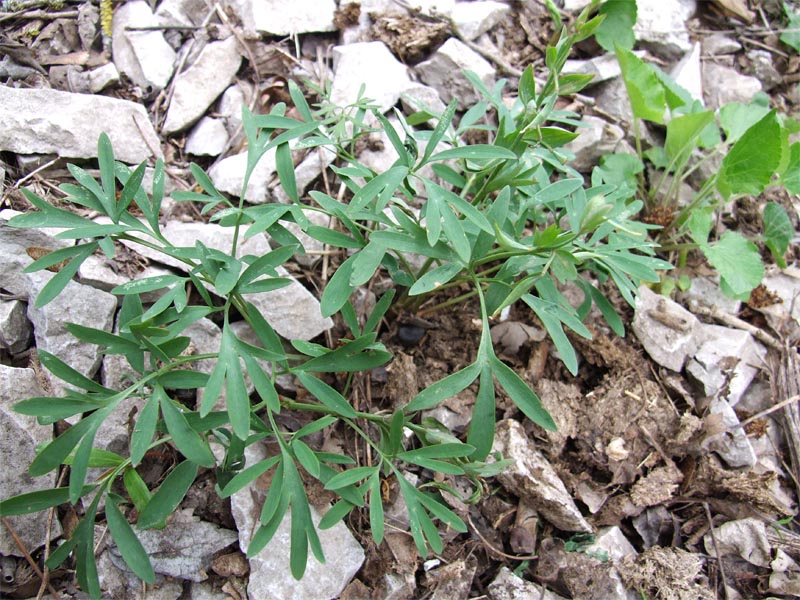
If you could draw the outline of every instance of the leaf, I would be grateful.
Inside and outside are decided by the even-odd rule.
[[[800,142],[795,142],[790,147],[790,154],[787,166],[781,177],[780,182],[791,194],[800,194]]]
[[[59,295],[70,282],[79,269],[82,264],[97,248],[97,242],[93,242],[80,246],[80,252],[54,275],[41,290],[36,299],[35,306],[39,308],[43,307]]]
[[[678,162],[686,159],[690,152],[697,147],[699,136],[708,125],[714,121],[714,114],[711,110],[698,113],[692,113],[672,118],[667,125],[667,133],[665,147],[667,155],[671,161]]]
[[[756,195],[761,193],[771,181],[773,175],[778,169],[782,161],[783,151],[787,144],[787,135],[781,126],[776,111],[773,110],[746,131],[730,150],[723,160],[717,179],[717,188],[726,199],[734,195],[750,194]]]
[[[378,469],[371,477],[369,483],[370,496],[369,503],[369,517],[371,534],[376,544],[381,545],[384,534],[384,512],[382,500],[380,473]]]
[[[473,144],[475,145],[464,146],[448,149],[435,154],[429,159],[432,161],[441,161],[455,159],[480,160],[505,159],[518,159],[515,153],[508,149],[498,146],[486,144]]]
[[[238,353],[236,352],[237,339],[227,323],[223,329],[223,340],[228,339],[221,346],[219,361],[226,363],[226,401],[229,418],[234,432],[239,439],[246,440],[250,431],[250,402]]]
[[[140,514],[137,525],[140,530],[154,527],[160,524],[175,510],[193,482],[197,475],[198,469],[197,465],[188,460],[177,465],[164,480],[158,490]]]
[[[453,99],[446,108],[433,131],[426,146],[422,159],[420,161],[420,165],[426,164],[439,143],[450,126],[457,107],[457,100]]]
[[[413,296],[428,293],[440,287],[444,284],[448,282],[461,272],[463,268],[460,263],[445,263],[445,264],[430,271],[418,279],[408,291],[408,296]]]
[[[323,317],[328,317],[338,312],[347,301],[355,287],[351,285],[350,280],[358,254],[355,254],[343,262],[335,272],[324,289],[321,300],[321,313]]]
[[[348,418],[357,418],[357,413],[355,410],[340,393],[330,386],[313,376],[298,370],[295,374],[302,385],[315,397],[323,404],[339,415]]]
[[[116,213],[114,206],[116,198],[116,182],[113,149],[111,142],[107,134],[104,131],[100,136],[98,142],[98,159],[101,176],[102,187],[104,192],[99,198],[105,209],[107,215],[114,218]]]
[[[125,488],[128,493],[131,500],[136,507],[137,511],[141,511],[151,499],[152,495],[146,484],[142,478],[134,468],[126,468],[123,474],[123,481]]]
[[[296,203],[299,203],[299,198],[295,173],[295,169],[291,152],[288,142],[277,146],[275,157],[276,170],[281,184],[289,199]]]
[[[746,239],[737,232],[727,231],[717,243],[709,245],[701,245],[701,249],[711,264],[719,273],[722,281],[736,297],[746,295],[761,282],[764,272],[764,268],[756,245]]]
[[[800,12],[795,12],[790,9],[791,5],[787,2],[783,2],[783,9],[788,20],[784,29],[780,37],[780,41],[793,49],[797,52],[800,52]]]
[[[319,478],[320,470],[320,464],[315,454],[303,441],[298,438],[293,441],[291,445],[293,451],[298,461],[309,474],[316,478]]]
[[[105,510],[108,527],[112,537],[115,541],[124,561],[137,576],[146,583],[154,583],[155,575],[147,553],[125,517],[122,514],[114,501],[110,499],[106,503]]]
[[[551,416],[542,406],[538,397],[529,386],[519,376],[515,371],[495,357],[492,361],[492,368],[494,375],[501,386],[520,409],[532,422],[547,430],[554,431],[558,428]]]
[[[340,500],[331,507],[320,520],[317,527],[321,530],[325,530],[334,526],[344,518],[355,506],[355,505],[345,500]]]
[[[18,495],[0,501],[0,516],[4,517],[28,514],[45,510],[69,502],[69,488],[65,487],[51,489],[41,490]],[[97,488],[97,485],[86,485],[81,492],[81,497],[87,494],[92,490]]]
[[[433,407],[442,401],[457,394],[471,384],[478,376],[481,370],[481,366],[477,361],[461,370],[451,374],[433,384],[418,394],[406,407],[406,411],[415,411],[428,409]]]
[[[763,235],[765,243],[774,256],[779,267],[786,268],[786,263],[784,257],[791,241],[795,235],[795,231],[793,227],[790,219],[784,207],[774,202],[770,202],[766,204],[763,213],[764,233]]]
[[[721,107],[718,112],[719,120],[726,137],[726,142],[730,144],[734,143],[753,125],[765,117],[770,111],[769,105],[756,102],[745,103],[731,102]]]
[[[261,461],[238,473],[227,483],[220,493],[220,497],[224,499],[231,496],[248,485],[278,463],[281,459],[280,454]]]
[[[632,108],[634,118],[639,118],[661,124],[664,122],[664,116],[667,106],[664,91],[652,69],[645,63],[631,52],[618,46],[616,52]]]
[[[169,397],[161,386],[157,385],[152,393],[159,398],[162,413],[167,429],[180,452],[189,460],[199,465],[209,468],[214,467],[216,462],[207,442],[193,429],[189,425],[182,411],[177,408],[174,401]]]
[[[361,467],[354,467],[339,473],[326,482],[325,489],[334,490],[354,484],[370,476],[379,469],[378,467],[370,466],[363,466]]]
[[[470,456],[474,452],[475,448],[469,444],[459,443],[443,443],[439,444],[435,444],[397,454],[395,458],[412,462],[417,458],[453,458]]]

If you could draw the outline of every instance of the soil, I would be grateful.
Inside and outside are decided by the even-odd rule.
[[[617,525],[640,554],[618,561],[616,569],[586,550],[589,540],[557,530],[528,510],[524,498],[517,498],[494,480],[487,480],[482,498],[470,507],[451,497],[453,507],[469,515],[470,533],[442,532],[447,544],[438,560],[454,572],[426,572],[408,534],[392,529],[379,547],[370,539],[368,509],[352,511],[346,522],[366,551],[366,563],[341,598],[385,598],[387,572],[415,580],[417,589],[407,597],[482,597],[503,566],[568,598],[615,598],[615,577],[644,597],[675,600],[724,597],[726,584],[743,598],[765,597],[770,570],[716,556],[703,546],[703,536],[724,521],[754,515],[773,521],[793,516],[776,487],[790,498],[797,485],[788,475],[779,481],[775,473],[728,468],[709,448],[708,439],[723,432],[725,426],[706,412],[691,381],[653,364],[633,335],[618,339],[593,312],[586,323],[594,338],[570,337],[581,357],[581,372],[574,377],[564,368],[531,312],[515,307],[498,333],[500,357],[531,384],[558,425],[558,432],[545,431],[527,421],[511,402],[499,394],[497,419],[511,418],[523,421],[530,440],[547,457],[594,529]],[[381,339],[395,356],[393,363],[353,381],[355,403],[361,410],[391,411],[410,400],[418,391],[473,362],[481,330],[471,317],[477,312],[469,302],[435,312],[389,314],[381,330]],[[766,32],[779,21],[769,2],[749,2],[761,18],[751,24],[721,16],[717,9],[727,2],[704,3],[690,27],[696,40],[720,31],[772,51],[785,82],[770,91],[771,102],[789,114],[797,112],[800,60]],[[525,2],[489,34],[509,70],[543,66],[544,49],[557,33],[543,2]],[[372,37],[384,41],[400,60],[412,65],[424,59],[448,38],[445,23],[418,16],[373,15]],[[289,41],[259,38],[249,42],[258,64],[245,66],[239,76],[261,87],[261,109],[286,100],[285,85],[293,49]],[[32,19],[23,14],[4,18],[3,44],[29,63],[42,57],[16,45],[38,27],[55,39],[75,40],[57,33],[74,31],[76,18]],[[182,506],[223,527],[234,528],[229,503],[220,501],[214,492],[214,473],[206,470],[195,483]],[[751,234],[761,231],[759,206],[772,199],[792,210],[791,199],[781,192],[740,201],[726,217],[723,225]],[[443,403],[430,417],[448,421],[456,434],[464,434],[478,387],[473,386]],[[210,582],[221,585],[229,576],[246,577],[247,565],[233,548],[216,561]],[[352,456],[364,458],[368,452],[343,429],[316,438],[317,447],[337,445]],[[180,136],[165,141],[170,168],[181,178],[189,163]],[[29,182],[41,192],[50,192],[67,179],[62,165],[33,176]],[[130,274],[145,268],[147,261],[130,250],[118,253],[112,268]],[[745,432],[759,439],[784,418],[782,411],[753,421]],[[799,561],[800,551],[790,543],[800,524],[792,518],[780,522],[788,540],[779,547]],[[777,447],[777,457],[787,465],[786,473],[798,472],[797,453],[784,444]],[[357,23],[360,13],[349,3],[337,11],[337,27]],[[8,187],[2,205],[19,210],[30,209],[24,197]],[[323,280],[318,267],[294,271],[313,290]],[[757,309],[777,301],[766,289],[755,292],[748,305]],[[609,289],[609,295],[631,331],[632,309]],[[12,155],[2,155],[9,182],[23,177]],[[12,598],[28,597],[39,587],[26,582],[5,592]],[[151,485],[165,475],[163,465],[148,465],[144,476]],[[397,500],[397,484],[388,478],[384,483],[384,501],[389,505]],[[289,430],[301,427],[306,416],[285,414],[280,423]],[[332,496],[317,486],[308,490],[314,504],[324,505]],[[746,308],[739,316],[759,327],[767,327],[756,311]],[[575,58],[594,56],[599,48],[587,41],[575,53]],[[201,219],[198,209],[183,207],[174,218]],[[73,590],[70,573],[61,573],[54,585]],[[123,82],[112,95],[135,98],[137,94]],[[337,323],[330,339],[346,336],[344,323]],[[758,379],[769,383],[778,371],[764,369]],[[800,261],[800,249],[794,247],[786,258],[789,263]],[[432,480],[432,472],[411,470],[422,481]],[[337,43],[336,33],[320,37],[320,43]],[[329,273],[346,257],[330,257]],[[734,64],[745,72],[751,67],[744,58]],[[653,213],[645,218],[657,223],[666,216]],[[586,113],[603,109],[576,103]],[[69,509],[59,513],[66,524],[72,514]],[[456,584],[469,575],[464,593]],[[333,376],[328,383],[342,386]],[[188,176],[182,186],[191,189]]]

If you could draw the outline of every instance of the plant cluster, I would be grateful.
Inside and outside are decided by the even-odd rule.
[[[318,525],[330,527],[356,508],[367,508],[372,536],[380,544],[384,529],[382,481],[394,477],[408,508],[411,532],[421,555],[444,547],[436,521],[456,531],[466,531],[465,522],[444,500],[441,492],[459,493],[439,479],[414,487],[403,474],[404,465],[463,478],[478,499],[484,479],[504,469],[503,457],[492,455],[498,385],[529,420],[548,430],[556,426],[529,385],[496,355],[489,331],[492,317],[516,302],[526,305],[546,329],[568,371],[576,373],[579,362],[565,330],[590,338],[584,319],[594,305],[617,334],[624,334],[623,322],[600,288],[610,282],[631,305],[640,282],[657,283],[670,264],[655,255],[654,228],[635,219],[652,197],[641,189],[642,158],[609,156],[588,181],[570,166],[565,144],[577,137],[578,114],[556,108],[559,96],[580,92],[591,77],[560,74],[574,44],[599,32],[605,14],[590,18],[600,2],[595,0],[546,52],[547,79],[537,84],[530,66],[523,72],[513,106],[503,101],[504,80],[489,88],[472,75],[471,81],[484,97],[457,120],[455,100],[440,115],[426,109],[406,120],[398,111],[398,130],[364,98],[343,109],[324,100],[312,109],[298,86],[289,82],[295,117],[280,103],[267,114],[242,114],[248,143],[246,173],[240,198],[233,200],[216,190],[209,176],[197,165],[190,167],[201,191],[175,193],[173,199],[203,204],[202,213],[235,233],[229,253],[203,246],[176,247],[163,235],[159,212],[164,195],[164,164],[157,160],[151,189],[143,189],[144,163],[133,170],[115,160],[109,139],[102,135],[98,148],[100,181],[73,164],[69,168],[77,183],[61,186],[72,205],[108,217],[102,224],[53,205],[26,189],[24,194],[38,211],[13,218],[12,227],[63,228],[56,237],[80,242],[37,259],[27,270],[36,271],[66,261],[35,300],[40,307],[59,295],[87,257],[98,250],[113,258],[116,241],[133,240],[186,265],[186,273],[133,280],[112,290],[122,299],[115,333],[69,324],[73,336],[101,347],[106,355],[123,355],[135,375],[127,388],[114,391],[80,374],[57,357],[40,351],[41,365],[71,386],[64,397],[30,398],[15,407],[46,425],[72,417],[74,424],[39,451],[29,471],[35,476],[69,466],[69,485],[3,500],[0,515],[22,514],[84,499],[84,515],[71,536],[50,555],[47,565],[54,568],[73,554],[80,586],[94,598],[100,595],[93,550],[93,534],[101,499],[105,497],[105,521],[126,563],[143,581],[153,582],[154,572],[134,530],[164,526],[202,468],[215,470],[218,494],[228,498],[270,470],[272,481],[247,553],[260,553],[290,513],[292,575],[303,577],[309,550],[319,561],[325,560],[303,481],[313,477],[339,498]],[[482,331],[473,362],[419,392],[410,402],[391,411],[359,411],[349,401],[355,377],[393,359],[379,336],[385,314],[398,306],[412,309],[432,295],[443,305],[472,302]],[[322,292],[322,314],[337,317],[349,332],[332,347],[300,340],[282,340],[247,298],[289,284],[278,268],[304,249],[287,223],[346,256]],[[679,89],[622,48],[618,52],[636,117],[661,123],[667,105],[673,110],[663,151],[651,150],[646,156],[679,179],[687,172],[695,145],[710,149],[713,114],[683,100]],[[779,153],[764,150],[755,167],[742,164],[746,145],[785,140],[786,121],[768,109],[744,128],[742,118],[720,119],[731,147],[711,185],[725,196],[763,189],[779,171],[782,185],[793,186],[789,166],[798,164],[798,145],[781,144]],[[699,203],[659,234],[658,244],[686,231],[720,271],[725,285],[737,294],[747,287],[717,259],[739,241],[708,242],[708,194],[701,190]],[[336,154],[334,173],[348,190],[346,201],[315,190],[301,198],[295,178],[292,151],[312,148]],[[472,385],[478,392],[465,440],[419,414]],[[253,170],[267,151],[275,151],[278,179],[291,202],[247,206],[243,197]],[[145,403],[135,420],[127,457],[93,447],[96,434],[112,411],[127,411],[136,399]],[[330,427],[347,427],[371,449],[372,463],[356,464],[352,457],[315,449],[308,436]],[[356,159],[355,142],[377,128],[386,133],[398,158],[388,170],[377,174]],[[171,443],[184,458],[156,489],[150,489],[137,470],[147,452]],[[188,325],[213,314],[222,324],[222,343],[218,353],[186,356]],[[387,276],[394,284],[366,311],[354,299],[354,292],[377,276]],[[241,255],[240,240],[267,233],[275,248],[263,256]],[[285,410],[307,411],[317,418],[294,432],[280,428],[277,416]],[[309,394],[303,401],[279,394],[275,378],[290,374]],[[255,464],[244,464],[245,447],[269,440],[277,453]],[[243,318],[257,335],[257,346],[237,337],[232,322]],[[574,308],[562,293],[567,285],[583,289],[585,302]],[[178,390],[203,390],[198,407],[177,401]],[[335,226],[321,228],[307,218],[306,211],[324,212]],[[488,136],[488,143],[467,145],[461,141],[475,129]],[[210,375],[192,369],[194,360],[215,359]],[[162,290],[160,300],[146,306],[139,294]],[[107,468],[98,480],[86,482],[90,467]],[[780,255],[784,238],[769,234]],[[222,449],[223,459],[215,458],[211,443]],[[432,130],[414,127],[433,119]]]

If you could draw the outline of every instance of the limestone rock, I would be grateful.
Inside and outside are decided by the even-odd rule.
[[[457,2],[450,15],[458,30],[466,39],[473,40],[494,27],[512,10],[507,4],[491,0],[485,1]]]
[[[758,92],[762,90],[762,84],[757,78],[740,74],[736,69],[707,61],[703,63],[702,72],[703,87],[705,91],[706,105],[712,109],[717,109],[728,103],[733,102],[749,103]]]
[[[334,47],[333,54],[335,76],[331,90],[331,102],[343,107],[354,102],[363,83],[365,91],[364,95],[377,103],[380,111],[385,112],[396,104],[402,92],[410,86],[411,82],[406,67],[395,58],[383,42],[373,41]]]
[[[568,491],[550,463],[530,442],[521,424],[511,419],[498,422],[492,451],[501,453],[503,457],[514,461],[504,472],[497,476],[498,481],[507,489],[519,497],[523,498],[554,526],[563,531],[591,532],[592,528],[579,511]]]
[[[247,151],[229,156],[220,161],[211,167],[208,173],[217,189],[237,197],[241,194],[247,163]],[[268,185],[276,172],[276,149],[272,148],[262,156],[251,174],[245,194],[245,199],[254,204],[261,204],[272,200]]]
[[[35,479],[28,474],[28,469],[36,454],[37,445],[52,440],[52,427],[39,425],[35,417],[19,414],[13,410],[13,405],[28,398],[43,395],[33,369],[19,369],[0,364],[0,450],[3,466],[0,470],[0,498],[5,499],[20,494],[51,488],[55,485],[55,471]],[[45,543],[48,518],[47,510],[38,513],[9,517],[11,523],[28,550],[32,552]],[[0,528],[0,554],[18,556],[22,554],[5,526]],[[60,536],[60,527],[57,518],[52,525],[51,537]]]
[[[121,5],[114,13],[112,38],[112,51],[117,69],[131,79],[133,83],[145,89],[163,89],[169,81],[173,73],[176,57],[176,53],[166,41],[162,32],[157,30],[143,31],[127,31],[126,27],[151,27],[159,25],[159,19],[154,16],[147,2],[143,0],[134,0]]]
[[[673,68],[670,73],[672,77],[676,82],[690,93],[693,99],[703,101],[703,90],[701,60],[701,47],[699,43],[695,43],[690,51],[686,53],[683,57]]]
[[[620,127],[611,124],[601,118],[592,116],[585,116],[582,121],[588,126],[577,128],[578,137],[564,147],[575,154],[575,159],[569,164],[578,171],[587,172],[597,165],[601,156],[618,151],[619,147],[623,142],[624,132]]]
[[[163,127],[164,134],[171,134],[186,128],[200,118],[214,101],[231,83],[241,63],[241,58],[235,37],[232,36],[222,41],[212,42],[205,46],[191,66],[176,77],[174,91]]]
[[[732,468],[751,467],[757,463],[757,457],[745,431],[741,428],[739,419],[729,402],[715,396],[709,404],[708,411],[710,415],[719,415],[723,427],[723,431],[704,440],[703,445],[715,452]]]
[[[531,599],[544,600],[566,600],[561,596],[556,594],[535,583],[524,580],[513,573],[511,570],[504,566],[493,581],[488,585],[488,595],[491,600],[527,600]]]
[[[197,156],[217,156],[223,152],[228,141],[229,137],[227,130],[223,122],[219,119],[208,117],[203,117],[195,126],[187,137],[185,150],[189,154]]]
[[[677,58],[692,48],[686,22],[697,10],[697,0],[675,0],[667,3],[661,0],[637,0],[637,21],[634,28],[636,39],[644,44],[648,49],[667,58]]]
[[[0,300],[0,348],[4,349],[13,354],[18,354],[27,349],[32,338],[32,327],[26,316],[26,307],[25,303],[19,300]]]
[[[450,38],[428,60],[416,65],[416,71],[422,81],[436,89],[444,102],[450,102],[454,97],[459,99],[458,109],[464,110],[479,101],[479,96],[462,71],[468,70],[472,71],[486,84],[491,86],[495,76],[495,70],[489,62],[462,42],[454,38]]]
[[[299,33],[335,31],[333,18],[336,7],[334,0],[263,0],[259,2],[252,0],[254,25],[256,30],[275,35],[295,35]]]
[[[97,143],[101,133],[106,132],[112,143],[116,159],[129,164],[143,162],[152,156],[151,147],[157,150],[160,158],[160,141],[153,128],[146,110],[141,104],[104,96],[72,93],[49,89],[17,89],[0,85],[0,105],[5,109],[0,112],[0,151],[9,151],[21,154],[44,154],[53,153],[65,158],[89,158],[97,156]]]

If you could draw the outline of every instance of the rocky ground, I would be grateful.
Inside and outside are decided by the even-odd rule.
[[[796,597],[800,594],[800,535],[796,518],[800,476],[797,397],[800,374],[800,275],[796,237],[786,269],[769,268],[762,287],[746,305],[723,297],[709,268],[695,264],[691,289],[673,302],[642,288],[635,311],[621,305],[629,336],[617,340],[594,322],[594,340],[572,339],[582,358],[578,378],[564,370],[532,316],[518,307],[491,332],[502,357],[532,383],[560,429],[548,433],[512,418],[499,422],[496,445],[515,464],[489,484],[485,498],[467,509],[470,533],[448,538],[443,553],[424,562],[416,555],[397,490],[386,489],[388,534],[376,548],[362,512],[322,534],[329,564],[311,562],[304,581],[293,581],[288,570],[288,528],[249,563],[240,550],[260,513],[264,489],[245,490],[224,503],[215,496],[213,472],[203,472],[165,529],[148,531],[142,538],[159,578],[146,592],[98,525],[98,570],[108,598],[435,598],[664,599]],[[386,111],[397,105],[408,116],[422,103],[437,111],[456,96],[463,111],[478,99],[460,70],[471,69],[487,84],[506,76],[511,91],[526,64],[544,69],[544,50],[555,31],[542,1],[345,0],[130,1],[113,4],[113,23],[104,21],[95,2],[6,0],[0,13],[0,186],[0,444],[2,497],[56,484],[55,476],[32,479],[25,474],[37,444],[52,439],[52,431],[9,409],[18,400],[63,389],[37,365],[35,349],[47,350],[108,387],[121,384],[121,364],[68,336],[65,321],[112,329],[118,304],[108,290],[132,278],[165,273],[181,265],[160,263],[140,244],[120,247],[113,261],[92,255],[60,298],[39,309],[31,301],[51,275],[21,273],[38,253],[64,245],[44,231],[24,231],[3,226],[10,216],[31,208],[19,190],[24,186],[57,201],[69,161],[92,168],[100,132],[108,132],[119,160],[132,164],[164,158],[168,192],[192,189],[190,161],[204,166],[220,191],[237,194],[242,185],[244,150],[240,106],[263,112],[289,98],[286,81],[330,83],[333,102],[353,102],[361,86]],[[638,0],[637,49],[713,108],[762,93],[785,114],[798,114],[800,57],[778,39],[785,21],[779,3],[766,0]],[[397,358],[370,379],[372,398],[409,397],[439,376],[471,361],[480,332],[456,309],[427,317],[424,330],[401,314],[381,336]],[[589,125],[571,145],[577,168],[588,173],[603,154],[631,144],[631,120],[616,60],[587,42],[578,48],[566,71],[596,74],[594,83],[571,103]],[[79,506],[33,517],[4,519],[0,532],[3,596],[28,599],[47,589],[31,564],[73,527]],[[320,317],[318,288],[342,258],[335,255],[320,261],[300,256],[291,268],[292,285],[258,306],[277,332],[288,339],[333,340],[342,324]],[[206,221],[195,206],[164,201],[165,233],[177,246],[203,240],[209,247],[230,248],[229,232]],[[274,156],[267,155],[251,180],[246,200],[254,204],[287,199],[277,182]],[[335,185],[335,177],[320,154],[295,155],[300,192]],[[469,389],[444,403],[433,416],[459,432],[468,424],[474,395]],[[380,173],[395,161],[389,142],[375,135],[361,149],[360,160]],[[220,326],[204,318],[188,332],[200,353],[220,348]],[[96,443],[112,450],[128,446],[128,416],[104,426]],[[68,565],[49,575],[50,593],[82,599]],[[766,199],[753,197],[730,206],[729,227],[744,227]],[[164,454],[141,468],[145,481],[158,483],[176,459]],[[555,1],[567,22],[585,1]],[[797,227],[799,198],[782,196]],[[500,401],[500,417],[514,412]],[[248,252],[263,251],[255,237]],[[320,514],[330,499],[319,495]]]

